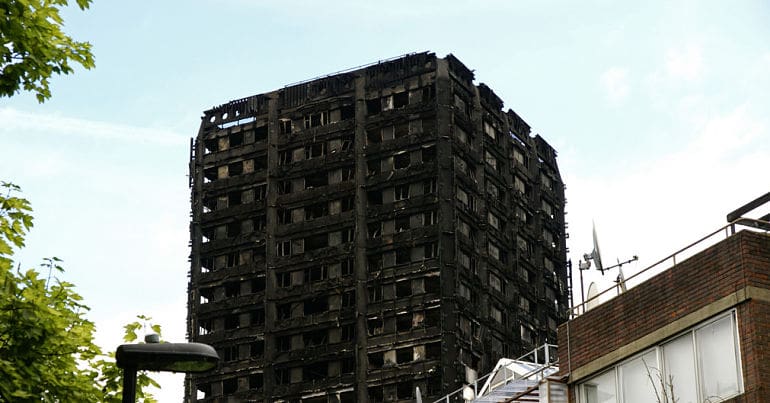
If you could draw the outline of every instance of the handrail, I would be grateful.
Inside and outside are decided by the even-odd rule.
[[[556,367],[555,366],[557,356],[550,354],[550,349],[559,347],[557,345],[546,343],[507,363],[499,368],[497,367],[490,372],[479,378],[470,384],[462,387],[431,403],[449,403],[451,398],[457,395],[461,395],[467,387],[472,386],[475,398],[489,389],[495,388],[506,384],[515,379],[515,373],[512,373],[510,377],[505,375],[507,371],[507,366],[516,361],[524,361],[523,359],[531,355],[535,358],[535,364],[540,364],[537,361],[539,357],[538,350],[544,350],[544,363],[539,367],[523,375],[520,379],[528,379],[532,376],[541,373],[550,368]],[[503,370],[504,379],[492,385],[487,385],[487,378],[489,378],[499,370]],[[481,388],[478,387],[481,383]]]
[[[636,273],[624,279],[624,283],[628,283],[631,280],[641,275],[650,271],[665,262],[672,260],[673,266],[677,266],[677,256],[685,252],[718,234],[724,231],[726,239],[735,234],[735,226],[742,226],[750,228],[763,230],[766,232],[770,231],[770,222],[757,219],[752,219],[739,217],[696,241],[691,243],[660,260],[650,265]],[[574,318],[586,312],[586,307],[589,302],[599,301],[599,297],[617,289],[620,284],[610,287],[600,292],[596,295],[570,308],[571,317]]]

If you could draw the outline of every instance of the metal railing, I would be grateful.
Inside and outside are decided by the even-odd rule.
[[[640,284],[652,276],[663,272],[676,266],[678,261],[682,261],[684,257],[689,257],[699,252],[721,240],[726,239],[735,234],[737,227],[745,227],[752,230],[766,233],[770,231],[770,221],[759,219],[737,218],[726,225],[689,244],[664,258],[656,262],[623,280],[624,286],[628,289]],[[620,294],[621,284],[617,284],[600,292],[596,295],[571,308],[570,307],[571,318],[575,318],[589,310],[588,304],[597,304],[606,302],[611,299]],[[669,261],[672,265],[660,268]],[[618,291],[615,295],[609,294],[613,291]],[[631,281],[637,281],[637,284],[632,284]],[[724,238],[719,234],[724,234]],[[604,296],[604,300],[599,299]]]
[[[547,370],[556,366],[557,354],[552,354],[551,350],[555,350],[558,346],[547,343],[535,349],[477,379],[473,382],[458,389],[439,399],[432,402],[433,403],[465,402],[463,394],[468,387],[472,389],[474,398],[488,391],[504,385],[516,379],[529,379],[535,376],[540,375],[537,379],[541,379],[543,373]],[[513,370],[508,369],[508,366],[512,364],[516,361],[527,361],[528,356],[534,358],[533,364],[539,364],[540,366],[518,378]],[[503,374],[503,379],[491,385],[487,385],[488,379],[501,371]]]

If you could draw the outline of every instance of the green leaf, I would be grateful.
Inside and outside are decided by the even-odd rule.
[[[69,62],[78,63],[86,69],[94,68],[94,60],[90,43],[76,41],[63,33],[64,22],[59,10],[68,6],[68,0],[2,0],[0,7],[4,12],[0,25],[0,65],[2,69],[0,76],[0,97],[10,97],[22,90],[34,92],[38,101],[42,103],[51,96],[49,85],[51,75],[69,74],[74,71]],[[91,0],[75,0],[81,11],[90,7]]]

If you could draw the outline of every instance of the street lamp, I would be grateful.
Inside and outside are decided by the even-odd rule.
[[[213,347],[200,343],[155,343],[142,344],[125,344],[118,347],[116,353],[116,362],[118,367],[124,369],[122,403],[135,403],[137,370],[183,372],[187,373],[196,372],[204,372],[214,368],[219,363],[219,357]]]

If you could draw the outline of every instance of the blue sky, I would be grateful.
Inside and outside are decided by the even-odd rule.
[[[97,68],[52,80],[53,99],[40,106],[29,93],[0,100],[0,178],[18,183],[35,207],[36,225],[20,258],[29,267],[48,255],[65,259],[66,279],[75,283],[89,305],[100,332],[99,341],[108,349],[119,344],[120,326],[138,312],[153,316],[165,327],[167,340],[184,339],[189,201],[186,175],[190,138],[196,135],[202,111],[231,100],[279,88],[284,85],[411,52],[431,50],[442,56],[453,52],[485,83],[558,150],[561,170],[567,184],[569,245],[573,262],[591,249],[591,221],[595,220],[606,261],[638,254],[642,261],[627,268],[627,276],[723,224],[726,212],[770,190],[770,3],[763,1],[655,1],[643,2],[581,1],[392,1],[388,2],[285,0],[162,1],[110,2],[97,0],[86,13],[73,8],[65,13],[68,34],[93,44]],[[177,400],[181,393],[177,376],[165,382],[161,401]],[[593,279],[607,286],[609,277]]]

